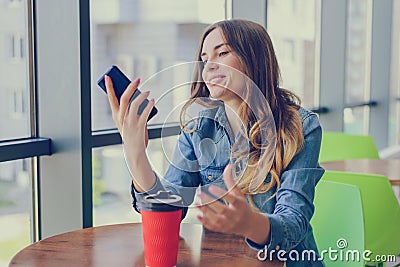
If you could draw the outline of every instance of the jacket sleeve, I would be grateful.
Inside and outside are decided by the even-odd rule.
[[[133,199],[133,205],[135,209],[140,212],[140,200],[146,195],[155,193],[161,190],[168,190],[175,194],[177,194],[181,196],[183,200],[183,212],[182,219],[186,216],[187,208],[193,201],[197,187],[200,185],[201,180],[200,178],[198,161],[194,152],[193,146],[189,133],[181,132],[175,149],[173,158],[163,179],[160,179],[156,173],[156,183],[150,190],[141,193],[137,192],[131,183],[131,192]]]
[[[252,247],[256,249],[264,249],[265,247],[273,249],[289,251],[298,245],[304,239],[309,227],[309,223],[314,212],[314,207],[313,203],[315,188],[316,185],[324,173],[324,169],[321,168],[318,163],[322,132],[317,116],[311,112],[303,121],[304,147],[292,160],[288,167],[281,175],[281,186],[278,190],[276,196],[276,204],[273,214],[264,214],[270,220],[270,238],[268,244],[257,244],[246,238],[247,243]]]

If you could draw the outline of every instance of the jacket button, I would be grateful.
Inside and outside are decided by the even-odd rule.
[[[275,249],[277,250],[275,251],[279,251],[280,247],[278,244]]]
[[[207,179],[211,181],[212,180],[212,176],[210,174],[208,177],[209,178]]]

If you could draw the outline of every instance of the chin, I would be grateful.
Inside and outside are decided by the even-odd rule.
[[[223,100],[222,99],[226,93],[226,89],[221,86],[215,85],[211,85],[213,86],[208,86],[208,88],[210,92],[210,96],[215,99],[219,100]]]

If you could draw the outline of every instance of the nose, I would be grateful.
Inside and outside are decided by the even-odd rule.
[[[207,71],[212,71],[218,69],[218,63],[217,63],[213,61],[210,60],[206,62],[204,66],[204,70]]]

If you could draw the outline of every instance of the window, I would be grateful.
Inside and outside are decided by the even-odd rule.
[[[400,26],[400,0],[394,0],[393,3],[392,37],[391,76],[391,86],[390,101],[389,124],[389,145],[400,145],[400,74],[399,76],[400,70]]]
[[[130,193],[131,176],[125,163],[122,146],[116,145],[93,149],[93,213],[94,217],[93,224],[98,226],[116,223],[141,222],[141,218],[139,214],[134,211],[132,205],[132,200]],[[177,135],[167,137],[154,139],[149,141],[147,152],[151,161],[151,165],[156,173],[163,175],[167,169],[177,140]],[[192,205],[189,209],[187,217],[184,222],[192,220],[196,217],[197,209]]]
[[[26,101],[25,90],[13,90],[11,93],[9,102],[11,106],[10,108],[11,114],[12,117],[17,119],[20,118],[24,118],[25,114],[27,111],[27,106]]]
[[[344,131],[348,133],[359,134],[368,134],[369,130],[369,107],[362,104],[370,100],[370,64],[371,24],[372,1],[351,0],[348,1],[346,57],[345,88],[345,104],[350,106],[359,105],[359,107],[346,108],[344,112]]]
[[[92,127],[94,131],[115,128],[112,118],[107,98],[97,85],[96,81],[112,64],[116,64],[132,80],[137,77],[141,78],[141,91],[151,90],[151,94],[156,100],[156,105],[159,111],[158,115],[149,122],[153,124],[158,124],[179,122],[179,109],[171,113],[171,107],[180,106],[190,95],[190,87],[182,87],[170,93],[164,94],[170,89],[177,85],[179,81],[189,82],[192,74],[190,64],[180,64],[194,61],[199,39],[203,30],[211,23],[224,19],[226,13],[224,0],[193,0],[181,1],[177,0],[165,1],[161,0],[149,1],[98,1],[91,0],[91,16],[92,104]],[[130,177],[124,161],[121,145],[97,148],[93,150],[93,212],[95,225],[140,220],[132,210],[131,199],[129,192]],[[153,160],[155,170],[163,175],[169,162],[164,158],[163,146],[160,139],[152,139],[149,144],[149,157],[157,160]],[[176,136],[166,137],[174,148],[176,141]],[[179,65],[180,66],[165,71],[165,68]]]
[[[21,3],[21,7],[10,10],[6,5],[0,5],[0,15],[2,22],[5,21],[7,23],[0,23],[0,38],[3,42],[5,52],[4,57],[0,57],[0,69],[3,70],[2,75],[3,79],[0,88],[0,93],[2,97],[0,97],[0,140],[27,137],[30,135],[29,115],[29,84],[28,73],[29,59],[26,57],[27,45],[28,20],[25,11],[26,1],[24,1],[25,5]]]
[[[0,34],[1,46],[0,68],[2,72],[2,81],[0,89],[0,221],[0,266],[7,266],[11,258],[20,250],[36,239],[38,230],[36,221],[37,217],[36,198],[36,178],[35,165],[36,160],[29,155],[31,149],[14,149],[23,146],[18,140],[25,140],[31,136],[31,120],[33,116],[30,112],[30,97],[31,93],[30,74],[30,60],[27,53],[29,42],[28,33],[31,26],[30,18],[27,11],[30,1],[14,0],[5,0],[0,6]]]
[[[281,86],[292,91],[298,95],[302,100],[303,105],[308,108],[313,108],[318,106],[318,75],[316,75],[319,67],[318,63],[318,41],[319,15],[320,9],[318,0],[297,1],[291,0],[273,1],[269,0],[267,12],[267,30],[272,40],[279,64],[282,77],[282,81]]]
[[[10,38],[10,48],[11,58],[14,59],[23,59],[25,56],[25,42],[23,36],[22,36],[18,34],[12,34]]]
[[[15,253],[31,243],[32,217],[33,219],[32,204],[32,181],[31,158],[20,160],[0,163],[0,228],[2,229],[0,237],[0,266],[8,266],[8,263]]]
[[[192,0],[188,1],[167,1],[137,1],[92,1],[91,9],[92,67],[92,130],[99,130],[115,127],[110,115],[107,99],[97,85],[96,80],[113,64],[117,64],[129,78],[141,77],[142,86],[146,83],[150,88],[152,97],[157,99],[167,90],[172,87],[174,82],[169,76],[146,81],[151,75],[172,66],[178,61],[193,61],[197,47],[198,39],[203,29],[209,24],[225,18],[225,1],[203,1]],[[163,100],[166,105],[158,103],[159,115],[150,122],[155,123],[164,123],[163,114],[168,114],[169,107],[167,103],[173,98],[172,94]]]
[[[123,152],[121,145],[117,145],[94,149],[93,150],[92,156],[93,168],[93,221],[94,225],[105,225],[115,223],[131,222],[140,221],[140,216],[133,211],[131,203],[132,201],[129,193],[130,177],[128,170],[125,164]]]

